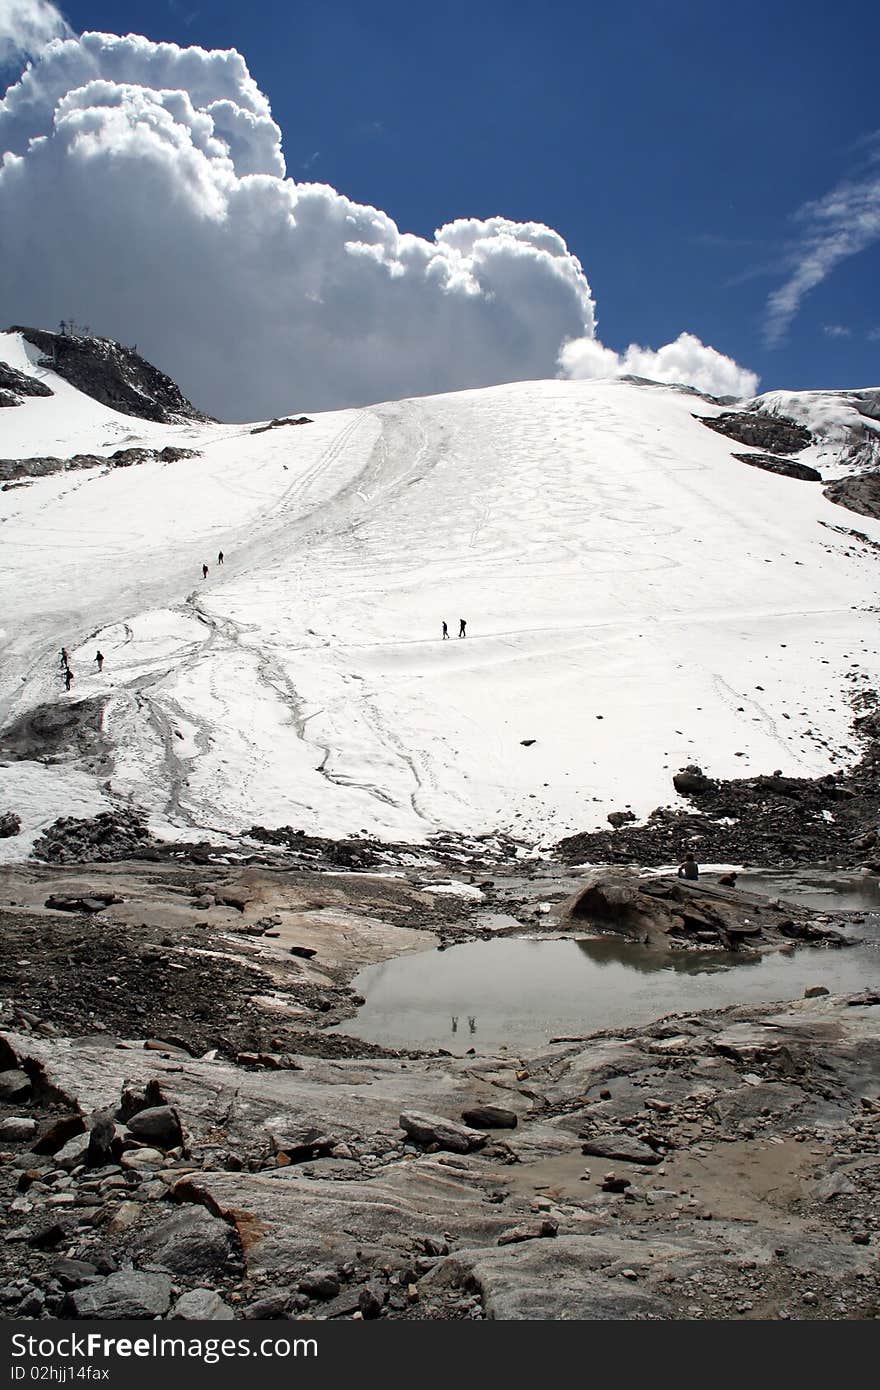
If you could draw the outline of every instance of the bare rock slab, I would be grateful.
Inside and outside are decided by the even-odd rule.
[[[183,1294],[176,1302],[169,1316],[173,1320],[201,1321],[234,1320],[235,1314],[232,1309],[215,1291],[200,1287]]]

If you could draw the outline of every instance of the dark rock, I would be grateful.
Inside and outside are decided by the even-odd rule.
[[[201,1207],[191,1207],[164,1219],[139,1243],[137,1249],[141,1262],[157,1265],[176,1274],[217,1274],[225,1269],[229,1262],[238,1255],[238,1244],[231,1227]]]
[[[317,955],[317,949],[298,945],[293,945],[289,947],[289,953],[294,956],[310,959]]]
[[[620,1133],[585,1139],[582,1145],[582,1153],[609,1159],[617,1159],[641,1165],[654,1165],[660,1163],[662,1156],[656,1152],[646,1144],[624,1133]]]
[[[137,1139],[152,1146],[166,1149],[178,1147],[184,1141],[178,1113],[172,1107],[164,1105],[158,1107],[141,1110],[132,1115],[127,1122],[130,1133]]]
[[[616,811],[608,814],[606,818],[609,823],[616,829],[625,824],[635,822],[637,818],[633,812],[629,811]]]
[[[168,1311],[171,1301],[171,1279],[165,1274],[125,1269],[69,1293],[68,1304],[70,1316],[81,1319],[123,1320],[155,1318],[163,1315]]]
[[[26,373],[12,367],[4,362],[0,361],[0,390],[15,397],[50,397],[54,394],[51,388],[43,382]],[[13,399],[9,404],[21,404],[17,399]]]
[[[96,1267],[92,1262],[75,1259],[65,1258],[59,1258],[52,1265],[50,1269],[52,1277],[58,1281],[64,1289],[68,1291],[79,1288],[100,1276]]]
[[[5,1101],[23,1100],[29,1097],[31,1092],[31,1081],[25,1072],[17,1068],[10,1068],[0,1072],[0,1100]]]
[[[545,1218],[540,1220],[521,1224],[505,1231],[497,1238],[497,1244],[501,1246],[535,1239],[556,1237],[558,1230],[558,1223],[550,1218]]]
[[[335,1272],[331,1270],[314,1270],[303,1276],[298,1283],[298,1291],[313,1299],[324,1300],[334,1299],[341,1291],[341,1283]]]
[[[617,869],[598,869],[589,872],[581,881],[582,885],[571,906],[570,910],[572,917],[588,917],[603,921],[618,922],[628,917],[638,898],[639,886],[637,877],[630,872]]]
[[[410,1111],[401,1113],[399,1120],[400,1126],[414,1142],[424,1147],[435,1144],[440,1148],[462,1153],[467,1153],[482,1147],[487,1143],[487,1136],[479,1131],[439,1116],[432,1116]]]
[[[14,812],[9,811],[0,814],[0,838],[9,838],[18,835],[21,830],[21,824],[20,817]]]
[[[225,1302],[216,1291],[199,1287],[183,1294],[176,1302],[169,1315],[170,1320],[202,1321],[235,1320],[235,1314],[231,1307]]]
[[[476,1106],[462,1112],[462,1118],[466,1125],[479,1129],[516,1128],[518,1121],[518,1117],[514,1111],[490,1104]]]
[[[77,1113],[53,1117],[41,1131],[40,1136],[31,1148],[35,1154],[54,1154],[76,1135],[83,1133],[86,1127],[83,1117]]]
[[[673,775],[673,783],[675,790],[681,794],[691,796],[700,796],[712,790],[715,785],[711,779],[707,778],[700,768],[695,766],[688,766]]]
[[[17,332],[44,354],[40,364],[48,367],[83,393],[124,414],[163,423],[176,423],[182,420],[203,420],[207,418],[186,399],[172,380],[135,352],[109,339],[74,333],[57,333],[14,325],[8,332]]]
[[[380,1317],[385,1301],[385,1291],[380,1285],[369,1284],[360,1290],[358,1297],[358,1306],[364,1319],[374,1319]]]
[[[863,472],[848,477],[834,480],[823,489],[824,496],[833,502],[853,512],[875,518],[880,517],[880,472]]]
[[[815,985],[806,988],[804,992],[804,998],[807,999],[828,995],[830,991],[824,985]]]
[[[291,1295],[283,1290],[279,1290],[272,1293],[267,1292],[259,1299],[247,1306],[242,1314],[246,1320],[281,1320],[286,1318],[291,1306]]]
[[[723,413],[716,417],[694,416],[709,428],[749,447],[768,450],[772,454],[786,454],[798,452],[809,446],[813,439],[810,431],[787,417],[760,413],[756,411],[737,410]]]
[[[732,457],[747,464],[778,475],[805,481],[822,482],[822,476],[816,469],[793,460],[778,457],[772,454],[748,454],[734,453]]]

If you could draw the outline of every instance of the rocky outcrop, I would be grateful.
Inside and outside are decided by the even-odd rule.
[[[723,413],[715,417],[694,416],[709,428],[747,446],[768,451],[771,455],[784,455],[797,452],[809,446],[812,441],[812,434],[805,427],[784,416],[770,415],[753,411],[732,411]]]
[[[88,861],[107,862],[125,858],[143,857],[155,843],[142,813],[134,810],[105,811],[93,818],[62,817],[51,825],[35,842],[32,853],[35,858],[58,864]]]
[[[874,518],[880,517],[880,472],[871,471],[831,481],[823,490],[823,494],[831,501],[853,512]]]
[[[0,459],[0,482],[6,483],[16,480],[46,476],[61,472],[102,467],[122,468],[153,461],[172,462],[201,456],[198,451],[172,446],[166,446],[159,450],[147,448],[130,448],[118,450],[107,456],[87,454],[77,454],[65,459],[51,456],[16,459]]]
[[[822,476],[816,469],[793,460],[778,457],[772,454],[753,454],[733,453],[732,457],[749,465],[778,475],[805,481],[822,482]]]
[[[51,388],[41,381],[0,361],[0,407],[10,407],[22,404],[21,397],[45,397],[54,395]]]
[[[48,331],[14,325],[6,332],[17,333],[43,353],[40,365],[49,368],[80,391],[107,406],[124,414],[162,423],[174,423],[184,420],[203,420],[208,418],[188,401],[174,382],[135,351],[110,339],[75,333]]]
[[[274,418],[267,424],[252,428],[250,432],[253,436],[276,428],[284,426],[298,426],[314,422],[309,417],[301,416],[297,417]]]

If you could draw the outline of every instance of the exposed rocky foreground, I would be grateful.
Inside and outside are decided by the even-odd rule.
[[[3,998],[0,1052],[0,1302],[7,1316],[233,1318],[866,1318],[880,1311],[877,1130],[880,1123],[880,995],[830,997],[670,1018],[642,1028],[558,1041],[527,1055],[453,1056],[391,1053],[323,1029],[354,1009],[350,978],[366,962],[481,934],[473,906],[437,892],[439,872],[414,868],[404,877],[211,866],[118,863],[90,869],[29,865],[5,872],[0,882]],[[597,884],[571,876],[551,892],[543,876],[531,888],[521,867],[518,880],[498,873],[484,894],[537,931],[592,926],[629,932],[651,915],[655,940],[694,909],[720,912],[727,930],[755,911],[755,898],[657,879],[636,884],[613,921],[581,901]],[[758,945],[770,950],[786,938],[781,910],[767,908]],[[692,920],[677,949],[712,949]],[[814,916],[802,908],[788,918],[809,928]],[[614,874],[598,882],[613,898]]]

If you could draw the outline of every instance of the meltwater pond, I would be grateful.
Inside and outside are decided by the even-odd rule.
[[[802,997],[808,985],[823,984],[832,992],[852,992],[880,984],[880,928],[876,918],[852,930],[864,943],[838,949],[799,947],[791,956],[772,953],[754,961],[730,954],[681,952],[658,957],[640,945],[613,937],[546,939],[511,937],[407,955],[366,968],[356,977],[353,987],[367,999],[356,1016],[334,1030],[391,1047],[443,1047],[455,1053],[493,1051],[505,1045],[515,1050],[539,1046],[553,1037],[582,1035],[601,1029],[646,1023],[668,1013]]]

